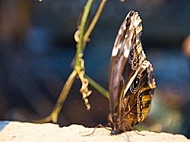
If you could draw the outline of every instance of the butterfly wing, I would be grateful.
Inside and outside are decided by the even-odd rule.
[[[146,60],[143,61],[143,62],[136,71],[134,75],[127,81],[126,85],[121,93],[120,100],[121,113],[120,117],[123,119],[119,120],[122,122],[120,126],[118,126],[118,128],[121,127],[122,131],[126,131],[131,129],[130,127],[144,120],[147,116],[150,110],[151,102],[151,101],[153,97],[154,90],[156,86],[155,81],[153,74],[153,68],[150,62]],[[129,83],[130,85],[130,86],[128,85]]]
[[[110,68],[109,95],[110,93],[110,113],[108,119],[111,125],[113,131],[117,133],[125,131],[130,130],[132,126],[145,119],[150,109],[150,102],[152,98],[154,88],[156,87],[153,75],[153,69],[151,64],[146,60],[146,56],[143,51],[140,39],[142,28],[141,20],[137,12],[130,11],[126,17],[120,28],[113,47]]]

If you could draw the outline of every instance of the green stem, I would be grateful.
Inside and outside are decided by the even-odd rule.
[[[80,59],[83,55],[83,45],[85,45],[83,38],[84,40],[84,36],[85,28],[88,16],[90,12],[91,7],[93,2],[93,0],[88,0],[84,8],[84,12],[82,16],[81,22],[78,31],[79,29],[79,42],[77,44],[76,59],[75,70],[79,73],[81,69],[81,66]]]
[[[77,74],[75,70],[73,70],[66,82],[60,94],[58,99],[57,100],[57,101],[50,115],[44,118],[37,120],[31,121],[34,123],[45,123],[50,122],[57,123],[57,119],[60,112],[62,108],[64,102],[66,98],[67,97],[70,90],[72,86]]]
[[[109,99],[109,95],[108,91],[101,86],[96,82],[89,77],[90,76],[85,75],[85,79],[86,77],[88,79],[91,86],[93,87],[99,92],[107,99]]]
[[[62,108],[64,102],[69,93],[70,90],[72,86],[74,81],[77,74],[76,71],[73,71],[70,75],[65,84],[56,103],[56,105],[55,105],[51,114],[51,118],[54,123],[58,122],[57,121],[57,118]]]
[[[91,23],[90,24],[90,25],[87,30],[84,36],[84,42],[87,42],[89,37],[97,22],[100,16],[105,5],[107,1],[108,0],[102,0],[102,1],[99,7],[98,8],[98,9]]]

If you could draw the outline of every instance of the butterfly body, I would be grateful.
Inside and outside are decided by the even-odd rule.
[[[108,120],[112,128],[112,134],[115,134],[131,130],[133,126],[144,120],[147,116],[150,109],[151,101],[153,97],[154,90],[156,87],[155,80],[153,74],[153,68],[150,62],[146,60],[146,56],[143,50],[140,38],[142,31],[142,21],[139,16],[137,12],[130,11],[126,17],[120,28],[113,47],[110,68],[109,95],[110,93],[110,113],[108,116]]]

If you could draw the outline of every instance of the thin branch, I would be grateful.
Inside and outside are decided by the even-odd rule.
[[[73,71],[70,75],[65,84],[62,90],[58,99],[57,100],[56,104],[53,109],[53,110],[50,115],[42,119],[31,121],[34,123],[43,123],[52,122],[56,123],[57,121],[58,116],[65,100],[68,95],[69,92],[75,79],[77,74],[75,70],[73,70]]]
[[[96,82],[89,77],[90,76],[85,75],[85,76],[89,81],[90,85],[93,87],[99,92],[107,99],[109,99],[109,95],[108,91],[101,86]]]
[[[76,77],[77,73],[74,69],[72,73],[71,73],[64,86],[56,103],[56,105],[55,105],[51,114],[52,121],[55,123],[57,122],[57,118],[59,113],[60,113],[60,111],[62,108],[63,104],[65,100],[68,95],[74,81]]]
[[[98,8],[98,9],[91,23],[84,36],[84,42],[86,43],[88,41],[89,37],[95,26],[100,16],[105,5],[107,1],[108,0],[102,0],[102,1],[99,7]]]
[[[88,97],[90,93],[90,90],[88,90],[88,82],[98,91],[105,97],[108,99],[109,99],[109,95],[107,91],[97,83],[87,76],[85,74],[84,60],[82,59],[83,55],[83,49],[86,45],[86,43],[99,18],[107,0],[102,0],[102,1],[90,25],[86,33],[84,33],[87,20],[92,6],[93,0],[88,0],[84,8],[84,12],[82,16],[81,22],[79,27],[75,34],[76,38],[75,39],[77,43],[76,48],[77,46],[76,56],[76,60],[74,68],[72,72],[66,82],[55,105],[50,115],[40,120],[34,121],[32,122],[38,123],[49,122],[53,121],[52,122],[56,123],[57,121],[58,116],[62,108],[64,102],[69,93],[70,90],[77,75],[78,75],[83,85],[82,88],[83,100],[84,100],[87,107],[88,108],[89,107],[88,103],[88,99],[85,97]]]
[[[91,7],[93,2],[93,0],[88,0],[84,8],[84,12],[82,16],[81,22],[79,28],[77,32],[79,32],[79,41],[77,41],[77,45],[76,58],[76,63],[74,69],[79,73],[81,69],[81,66],[80,59],[83,55],[83,53],[84,37],[85,28],[88,16],[90,12]]]

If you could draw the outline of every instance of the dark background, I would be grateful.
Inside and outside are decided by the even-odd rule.
[[[77,19],[87,1],[77,0],[44,0],[40,2],[36,0],[1,0],[0,5],[0,119],[27,121],[42,118],[49,115],[67,78],[72,70],[71,63],[75,53],[75,42],[73,36],[77,26]],[[113,0],[108,0],[100,19],[90,38],[91,39],[87,46],[84,54],[86,73],[101,85],[107,89],[108,85],[109,61],[113,43],[119,27],[129,10],[133,10],[138,11],[143,21],[143,31],[142,40],[144,49],[148,59],[153,64],[157,87],[150,114],[140,128],[152,130],[157,132],[162,131],[184,134],[190,138],[190,110],[189,106],[190,100],[190,86],[189,63],[190,59],[189,44],[183,44],[184,39],[190,34],[190,0],[128,0],[124,2]],[[75,123],[91,127],[100,124],[107,125],[107,115],[109,112],[109,105],[107,100],[91,87],[93,92],[89,98],[92,107],[90,111],[87,111],[83,101],[79,92],[80,86],[80,82],[76,80],[59,116],[58,122],[60,126],[69,125]],[[92,17],[101,0],[95,0],[91,14]]]

